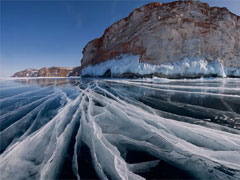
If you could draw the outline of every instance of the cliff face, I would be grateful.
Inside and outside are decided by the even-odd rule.
[[[16,73],[11,77],[66,77],[72,72],[72,68],[59,67],[55,67],[45,68],[45,67],[38,70],[36,69],[27,69]]]
[[[126,54],[135,55],[139,55],[139,62],[150,63],[148,64],[157,65],[167,63],[173,63],[185,58],[203,58],[209,62],[217,59],[222,63],[224,67],[231,67],[240,68],[240,17],[230,12],[225,8],[211,7],[206,3],[187,1],[177,1],[164,4],[160,3],[151,3],[136,9],[127,17],[117,22],[105,30],[103,36],[93,40],[86,45],[83,51],[83,56],[81,63],[83,69],[89,65],[95,65]]]
[[[43,68],[39,69],[38,74],[39,77],[67,77],[72,70],[72,68],[58,67],[52,67],[50,68]]]

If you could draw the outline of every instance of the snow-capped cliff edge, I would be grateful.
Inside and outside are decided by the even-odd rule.
[[[152,74],[168,77],[175,77],[179,76],[184,77],[213,76],[217,76],[224,77],[228,76],[239,77],[240,61],[240,17],[232,13],[225,8],[211,7],[208,4],[194,1],[178,1],[169,3],[151,3],[136,9],[125,18],[115,23],[106,29],[102,37],[90,41],[85,47],[83,52],[81,75],[99,76],[102,75],[120,75],[124,73],[131,73],[143,75]]]

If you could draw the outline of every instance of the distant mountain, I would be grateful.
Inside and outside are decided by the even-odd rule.
[[[213,76],[225,77],[228,76],[240,77],[240,17],[230,12],[227,8],[211,7],[206,3],[202,3],[198,1],[176,1],[169,3],[151,3],[136,9],[130,13],[128,17],[124,18],[107,28],[102,36],[89,42],[83,50],[83,57],[81,61],[82,66],[79,70],[79,74],[89,76],[107,76],[138,75],[137,77],[145,75],[154,75],[162,77],[190,77]]]
[[[38,77],[38,70],[37,69],[33,69],[29,68],[27,69],[26,69],[22,71],[17,72],[11,77]]]
[[[31,69],[29,68],[22,71],[17,72],[11,77],[66,77],[70,75],[70,73],[72,73],[73,68],[59,67],[53,67],[47,68],[45,67],[38,70],[36,69]]]

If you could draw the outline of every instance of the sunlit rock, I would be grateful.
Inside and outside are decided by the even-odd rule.
[[[121,60],[123,55],[139,55],[139,63],[147,63],[153,65],[160,65],[166,63],[177,63],[185,58],[192,59],[202,59],[209,63],[218,59],[222,66],[234,70],[228,71],[229,76],[240,76],[234,71],[239,71],[240,65],[240,17],[232,13],[225,8],[211,7],[206,3],[202,3],[197,1],[177,1],[169,3],[151,3],[136,9],[126,17],[115,23],[105,30],[104,34],[100,37],[89,42],[85,47],[83,51],[83,56],[81,63],[83,69],[89,65],[93,66],[113,59],[117,59]],[[196,76],[191,73],[187,76]]]
[[[67,77],[71,73],[73,68],[57,67],[53,67],[47,68],[45,67],[38,70],[36,69],[28,69],[18,72],[17,72],[11,77]]]

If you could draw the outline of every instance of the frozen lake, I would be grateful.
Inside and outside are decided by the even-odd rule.
[[[0,80],[0,179],[125,179],[156,179],[230,179],[235,180],[240,179],[240,79],[233,79],[229,78],[223,79],[203,79],[173,80],[156,78],[136,80],[118,79],[97,79],[40,78],[36,79],[22,79]]]

